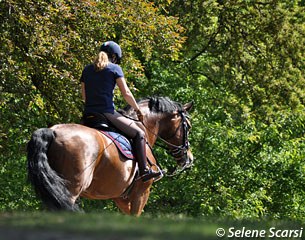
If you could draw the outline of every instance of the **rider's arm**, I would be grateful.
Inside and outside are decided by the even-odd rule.
[[[127,85],[127,84],[124,77],[121,77],[116,79],[116,82],[122,94],[122,95],[128,104],[132,107],[137,111],[139,111],[140,110],[138,105],[132,93]]]

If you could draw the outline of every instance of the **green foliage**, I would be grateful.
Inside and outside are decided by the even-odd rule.
[[[152,207],[162,211],[187,212],[192,215],[211,215],[216,214],[238,218],[268,216],[279,218],[303,218],[305,212],[304,205],[304,130],[305,117],[304,112],[304,40],[304,8],[295,2],[287,1],[283,2],[227,1],[182,1],[172,3],[168,9],[169,13],[180,17],[180,22],[187,30],[188,39],[183,52],[184,61],[164,66],[162,62],[157,61],[150,63],[148,75],[151,79],[147,86],[152,85],[154,94],[166,94],[181,101],[194,100],[195,108],[192,119],[193,129],[191,142],[196,160],[192,173],[187,173],[174,181],[168,180],[159,184],[152,198]],[[167,158],[163,154],[160,159]]]
[[[0,1],[1,36],[0,106],[1,112],[0,146],[1,158],[1,188],[7,190],[0,193],[1,210],[34,209],[40,208],[29,185],[25,185],[26,175],[25,145],[32,131],[36,128],[59,122],[78,122],[82,107],[79,91],[79,76],[84,65],[88,63],[103,41],[113,39],[121,44],[124,54],[123,66],[135,96],[163,95],[184,103],[193,100],[196,105],[192,114],[192,132],[190,138],[195,164],[191,170],[173,178],[166,178],[154,185],[151,197],[145,211],[151,213],[158,212],[188,214],[193,216],[214,215],[230,216],[236,218],[265,217],[299,219],[304,219],[305,213],[304,177],[305,173],[305,88],[305,51],[304,46],[305,24],[304,3],[300,1],[226,1],[214,0],[172,1],[158,0],[153,4],[146,1],[55,1],[51,3],[44,1]],[[116,209],[110,201],[86,201],[81,202],[86,211]],[[171,169],[175,163],[163,150],[157,149],[156,154],[162,166]],[[124,103],[117,93],[117,104],[123,107]]]

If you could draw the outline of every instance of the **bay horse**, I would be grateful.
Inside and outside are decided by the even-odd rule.
[[[92,199],[112,199],[124,214],[140,216],[149,196],[151,187],[154,181],[143,182],[136,179],[137,166],[135,161],[125,158],[118,150],[111,139],[95,129],[78,124],[59,124],[51,127],[38,129],[32,135],[27,147],[28,171],[28,179],[33,186],[37,195],[49,210],[61,210],[76,211],[80,210],[75,201],[80,197]],[[157,162],[152,152],[152,148],[158,138],[163,139],[171,154],[176,160],[178,165],[188,167],[192,164],[193,159],[188,138],[189,131],[191,127],[190,121],[187,115],[193,104],[189,103],[183,105],[164,97],[143,98],[138,104],[144,114],[144,123],[136,122],[145,129],[147,140],[147,156],[154,170],[157,170]],[[130,106],[124,109],[125,116],[136,120],[136,114]]]

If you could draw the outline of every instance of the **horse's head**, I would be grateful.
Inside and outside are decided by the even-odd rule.
[[[191,127],[190,119],[188,113],[193,108],[193,103],[191,102],[184,105],[173,101],[166,97],[151,97],[140,101],[139,104],[142,109],[145,113],[144,127],[145,127],[149,143],[153,145],[158,138],[166,144],[169,152],[176,160],[178,165],[184,169],[190,167],[193,161],[193,156],[190,149],[189,134]],[[128,115],[135,114],[135,112],[127,112],[132,111],[130,107],[125,109],[125,113]]]
[[[180,167],[187,168],[191,166],[193,162],[193,155],[190,149],[190,144],[188,139],[191,128],[191,124],[190,119],[188,113],[193,106],[193,102],[191,102],[184,105],[179,109],[168,114],[164,119],[162,123],[162,131],[160,131],[160,136],[164,141],[167,145],[170,153],[175,159]]]
[[[149,98],[148,107],[151,113],[157,113],[157,121],[155,120],[153,121],[155,126],[154,127],[158,126],[158,138],[166,144],[170,154],[174,157],[177,162],[177,164],[183,168],[187,168],[191,166],[193,161],[193,156],[190,149],[190,144],[188,139],[191,126],[190,119],[188,113],[193,106],[192,102],[184,105],[170,100],[170,99],[161,97]],[[156,119],[154,116],[152,119]],[[149,131],[150,133],[153,131]]]

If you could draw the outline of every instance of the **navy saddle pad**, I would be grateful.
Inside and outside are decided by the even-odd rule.
[[[132,151],[131,143],[130,142],[126,137],[119,133],[110,131],[99,131],[111,139],[115,144],[118,149],[126,158],[131,159],[135,159],[133,154]]]

